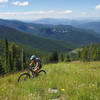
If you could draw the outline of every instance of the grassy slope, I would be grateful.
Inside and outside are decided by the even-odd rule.
[[[47,76],[43,77],[45,76],[38,77],[34,79],[29,80],[18,84],[16,81],[20,73],[20,72],[16,74],[5,77],[0,79],[0,100],[7,100],[5,99],[9,98],[9,100],[47,100],[56,99],[59,95],[60,99],[61,100],[96,100],[100,100],[100,62],[84,63],[76,62],[72,62],[74,63],[65,63],[53,64],[45,65],[43,69],[45,69],[47,72]],[[60,92],[56,93],[49,93],[48,90],[49,88],[53,89],[54,88],[58,90]],[[61,89],[65,89],[63,90],[61,92]]]

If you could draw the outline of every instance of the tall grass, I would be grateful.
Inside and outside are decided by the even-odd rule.
[[[81,62],[75,62],[71,63],[67,63],[49,64],[44,66],[43,69],[46,70],[47,74],[46,76],[40,76],[36,78],[27,80],[28,81],[18,83],[17,80],[17,79],[20,74],[20,71],[19,73],[7,76],[3,77],[5,78],[0,78],[0,100],[51,100],[55,99],[60,100],[100,100],[100,62],[83,63]],[[57,92],[54,92],[55,91]]]

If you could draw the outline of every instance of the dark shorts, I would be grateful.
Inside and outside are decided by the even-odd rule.
[[[40,70],[42,67],[42,65],[40,65],[39,68]]]

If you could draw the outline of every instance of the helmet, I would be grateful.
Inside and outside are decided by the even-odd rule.
[[[37,57],[34,55],[33,54],[30,58],[30,60],[32,60]]]

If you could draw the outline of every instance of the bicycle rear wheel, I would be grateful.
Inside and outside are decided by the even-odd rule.
[[[31,77],[29,73],[24,73],[20,75],[18,79],[18,82],[23,81],[25,81]]]

